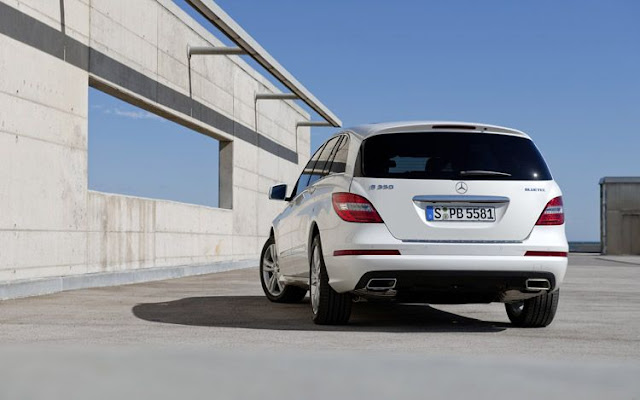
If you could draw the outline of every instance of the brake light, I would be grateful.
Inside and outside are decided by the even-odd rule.
[[[562,225],[564,221],[563,201],[561,196],[555,198],[548,202],[544,210],[535,225]]]
[[[382,223],[383,221],[371,203],[365,197],[350,193],[334,193],[332,197],[333,208],[339,217],[347,222],[370,223]]]

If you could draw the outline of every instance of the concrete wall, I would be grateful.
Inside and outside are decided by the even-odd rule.
[[[134,270],[175,265],[251,261],[257,265],[259,252],[268,232],[270,222],[284,204],[267,200],[267,187],[278,182],[293,183],[310,154],[309,128],[295,129],[295,122],[310,119],[307,113],[289,101],[260,101],[256,119],[254,94],[279,91],[237,56],[194,56],[190,74],[186,46],[222,44],[170,0],[0,0],[0,284],[49,277]],[[221,141],[221,208],[214,208],[89,191],[87,187],[88,89],[90,85]]]
[[[629,254],[640,255],[640,177],[636,178],[631,177],[625,178],[608,177],[601,180],[601,239],[603,246],[603,254],[618,255]]]

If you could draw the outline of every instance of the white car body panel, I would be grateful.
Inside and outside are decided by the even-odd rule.
[[[348,161],[344,173],[327,175],[290,200],[286,208],[273,222],[273,231],[284,281],[289,284],[306,285],[309,273],[309,250],[314,228],[320,233],[323,254],[331,287],[339,293],[354,291],[364,274],[374,271],[460,271],[546,273],[553,274],[556,289],[562,283],[567,265],[567,257],[525,256],[526,251],[568,252],[564,225],[536,226],[536,222],[550,200],[561,195],[561,190],[553,180],[510,181],[480,180],[467,180],[468,190],[462,195],[456,192],[456,180],[385,179],[381,178],[354,177],[354,166],[362,140],[373,135],[424,131],[426,136],[436,125],[460,125],[460,123],[426,121],[375,125],[370,125],[340,133],[349,137]],[[496,205],[496,222],[430,222],[425,219],[425,204],[413,199],[419,195],[432,196],[499,196],[507,198],[507,202]],[[376,209],[385,223],[355,223],[343,221],[332,208],[332,193],[349,192],[366,197]],[[530,139],[527,135],[519,131],[490,125],[471,124],[486,135],[510,135]],[[333,256],[336,250],[398,250],[400,255]]]
[[[490,241],[523,240],[528,236],[548,201],[562,194],[555,181],[464,181],[468,186],[468,191],[463,195],[459,195],[455,189],[458,180],[432,180],[369,178],[358,177],[353,180],[351,192],[364,196],[371,201],[394,237],[403,240],[481,240]],[[503,196],[509,199],[508,203],[496,204],[496,222],[459,222],[453,223],[444,221],[430,222],[426,221],[426,203],[411,200],[417,195],[437,195],[463,198],[473,196]],[[381,185],[392,185],[394,190],[383,190],[371,189]],[[464,203],[447,202],[452,205],[459,205]]]

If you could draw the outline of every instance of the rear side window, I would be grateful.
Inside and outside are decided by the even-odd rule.
[[[346,169],[346,165],[348,153],[348,144],[349,140],[348,136],[344,136],[334,153],[334,156],[330,164],[328,173],[332,174],[337,173],[344,173]]]
[[[330,159],[334,152],[336,146],[341,138],[339,137],[335,137],[327,142],[318,159],[314,167],[313,172],[309,180],[308,186],[311,185],[321,178],[326,175],[324,171],[328,167]]]
[[[359,156],[361,176],[381,178],[462,180],[552,180],[551,175],[541,155],[530,139],[502,134],[428,132],[430,133],[411,133],[385,134],[371,137],[363,141]]]

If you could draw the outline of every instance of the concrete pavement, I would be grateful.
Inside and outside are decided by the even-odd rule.
[[[147,344],[215,347],[331,349],[407,351],[435,354],[482,354],[490,356],[503,353],[538,358],[592,357],[614,359],[640,359],[640,268],[634,265],[600,260],[590,256],[572,256],[556,319],[549,327],[542,329],[519,329],[511,327],[501,304],[479,305],[386,305],[355,304],[351,324],[343,327],[320,327],[311,322],[308,303],[288,305],[269,303],[262,294],[255,268],[150,283],[73,291],[38,297],[0,302],[0,342],[6,344],[92,344],[125,345]]]
[[[415,369],[441,378],[430,386],[437,394],[460,388],[445,384],[447,375],[464,377],[470,388],[484,385],[488,394],[495,385],[516,388],[515,382],[531,386],[530,395],[546,387],[536,385],[541,379],[559,394],[576,385],[583,398],[596,398],[604,393],[619,398],[639,398],[640,386],[634,376],[640,376],[640,269],[637,265],[602,260],[592,256],[570,256],[570,268],[563,288],[556,320],[545,329],[518,329],[510,326],[502,305],[450,305],[444,306],[355,304],[351,324],[343,327],[321,327],[312,325],[308,303],[290,305],[272,304],[263,297],[255,268],[143,284],[72,291],[45,296],[0,302],[0,343],[8,347],[1,350],[0,381],[12,375],[4,372],[13,370],[6,360],[12,360],[19,365],[43,356],[33,348],[53,349],[43,363],[53,363],[69,354],[81,353],[66,368],[82,370],[83,360],[101,360],[109,354],[121,355],[111,360],[134,375],[150,360],[149,368],[158,368],[158,375],[170,374],[171,369],[165,363],[172,359],[187,369],[210,361],[211,374],[220,374],[218,360],[232,360],[238,379],[271,362],[286,370],[300,382],[313,381],[312,369],[297,366],[312,364],[328,367],[324,371],[340,381],[340,371],[352,378],[341,381],[344,386],[363,394],[372,388],[352,386],[367,383],[363,368],[379,379],[417,379]],[[423,386],[418,379],[403,392],[409,395]],[[511,376],[509,384],[502,381],[501,376]]]

